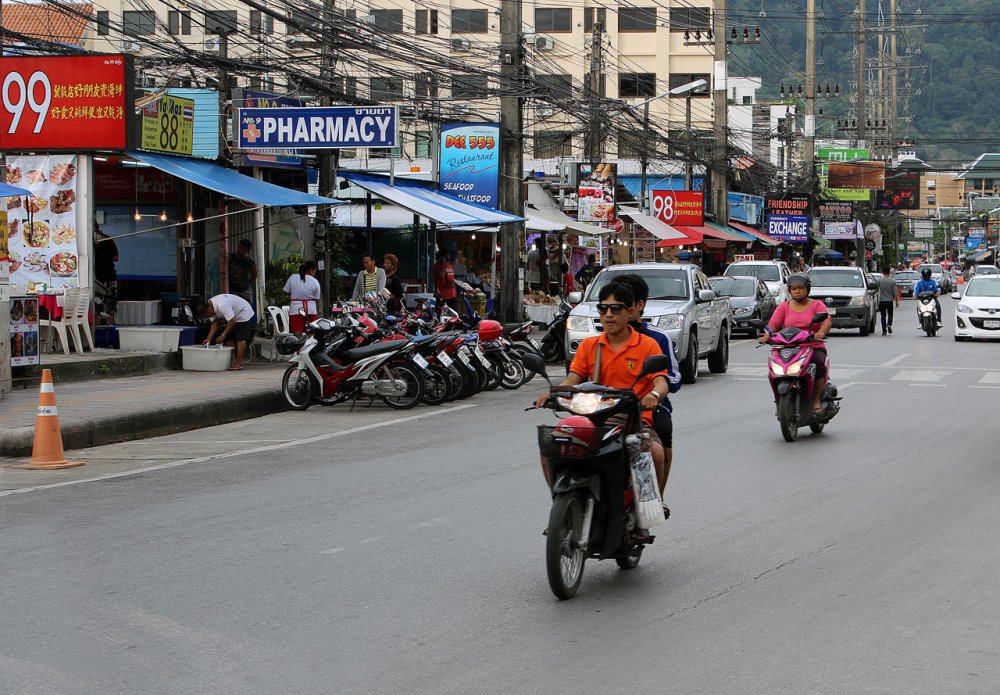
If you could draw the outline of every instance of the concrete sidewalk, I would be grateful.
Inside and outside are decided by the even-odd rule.
[[[287,407],[280,388],[285,363],[254,362],[240,371],[208,372],[169,371],[139,376],[55,384],[64,449],[78,449],[207,427],[265,415],[283,410]],[[31,454],[38,397],[38,389],[16,389],[0,400],[0,457],[24,456]]]

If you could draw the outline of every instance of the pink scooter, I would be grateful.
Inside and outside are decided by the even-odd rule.
[[[789,327],[771,335],[770,341],[773,346],[768,363],[768,376],[777,407],[776,413],[784,439],[790,443],[796,440],[799,427],[808,425],[813,433],[821,433],[825,425],[840,411],[836,387],[828,381],[821,399],[822,413],[814,414],[812,407],[814,389],[816,382],[816,366],[811,363],[814,348],[807,344],[814,341],[812,331]],[[819,326],[829,315],[825,312],[820,312],[813,317],[812,326]],[[754,321],[755,327],[763,329],[765,324],[760,321]],[[827,357],[826,366],[829,374],[829,361]]]

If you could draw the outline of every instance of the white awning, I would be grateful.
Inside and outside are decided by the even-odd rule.
[[[373,203],[371,213],[371,229],[397,229],[413,225],[414,211],[390,203],[382,202],[377,207]],[[356,202],[332,208],[333,224],[338,226],[354,228],[367,228],[366,204],[362,202]],[[526,229],[531,232],[558,232],[564,230],[564,225],[551,223],[529,214],[525,223]],[[455,231],[480,231],[487,226],[489,231],[496,231],[496,225],[487,225],[477,224],[451,227]]]
[[[543,187],[540,182],[528,181],[528,199],[525,206],[525,214],[552,225],[562,225],[562,229],[568,229],[589,236],[613,233],[610,229],[591,224],[581,223],[570,218],[561,211],[557,202]]]
[[[624,217],[629,217],[635,223],[661,240],[688,239],[688,236],[656,218],[642,213],[635,209],[624,208],[620,208],[619,214]]]

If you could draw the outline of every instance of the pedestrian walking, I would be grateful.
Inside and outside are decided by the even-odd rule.
[[[879,290],[879,311],[883,336],[892,333],[893,313],[893,308],[899,306],[900,295],[900,291],[896,282],[892,274],[890,265],[884,265],[882,276],[878,278]]]

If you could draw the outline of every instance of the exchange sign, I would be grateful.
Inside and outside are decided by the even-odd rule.
[[[372,106],[366,107],[243,108],[238,109],[237,124],[238,148],[245,150],[274,149],[336,149],[391,148],[399,145],[399,123],[397,106]]]
[[[783,242],[794,243],[802,243],[808,241],[809,235],[810,216],[809,212],[810,200],[809,195],[799,194],[787,194],[780,196],[766,196],[765,201],[765,209],[768,223],[767,234],[772,237]]]
[[[686,226],[701,226],[703,222],[703,191],[688,191],[654,190],[652,194],[652,208],[654,216],[666,224]]]
[[[133,75],[131,56],[117,55],[95,56],[52,56],[3,58],[0,62],[2,78],[0,121],[0,151],[94,150],[99,149],[122,150],[132,148],[138,139],[134,109]]]

